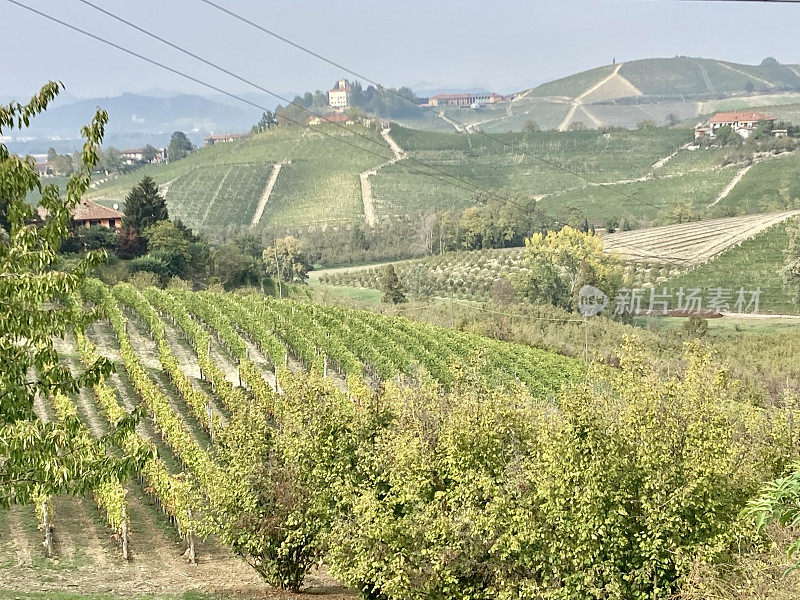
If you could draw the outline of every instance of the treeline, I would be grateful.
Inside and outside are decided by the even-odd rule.
[[[369,84],[365,89],[360,81],[350,83],[351,91],[348,104],[351,112],[360,112],[382,118],[410,118],[420,115],[421,111],[419,107],[420,100],[409,87],[391,88],[378,88]],[[294,98],[291,104],[286,106],[278,105],[275,111],[279,124],[286,125],[304,124],[311,116],[308,112],[317,113],[324,112],[329,108],[327,91],[317,90]]]
[[[63,255],[83,254],[95,250],[106,250],[110,255],[108,261],[98,267],[98,276],[105,282],[113,285],[118,282],[133,280],[141,287],[151,285],[164,286],[174,279],[182,280],[183,285],[205,287],[216,284],[226,289],[250,286],[271,291],[280,283],[303,283],[312,264],[300,241],[290,236],[273,238],[267,243],[259,236],[246,232],[230,237],[215,246],[177,219],[170,218],[165,199],[158,193],[158,185],[149,177],[145,177],[127,195],[123,209],[124,217],[119,231],[100,225],[85,227],[73,224],[67,237],[61,242],[60,251]]]

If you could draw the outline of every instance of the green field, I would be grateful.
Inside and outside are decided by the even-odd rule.
[[[795,208],[800,206],[800,153],[786,156],[778,156],[767,161],[756,164],[736,186],[720,205],[734,208],[742,213],[769,212]]]

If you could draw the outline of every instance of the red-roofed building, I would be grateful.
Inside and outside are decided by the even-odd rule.
[[[96,225],[100,225],[112,229],[117,230],[121,229],[124,213],[116,209],[103,206],[89,200],[83,200],[72,210],[72,219],[74,224],[78,226],[89,227]],[[37,207],[38,216],[44,221],[48,216],[48,212],[43,207]]]
[[[760,122],[772,122],[776,119],[769,115],[762,113],[750,111],[733,111],[731,112],[721,112],[714,115],[709,121],[707,125],[700,125],[695,128],[695,138],[707,135],[713,138],[718,130],[722,127],[729,126],[741,136],[746,139]]]

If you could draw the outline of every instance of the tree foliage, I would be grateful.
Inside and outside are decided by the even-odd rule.
[[[583,285],[593,285],[613,298],[622,282],[623,271],[620,259],[616,255],[604,253],[602,242],[597,236],[567,226],[557,232],[551,232],[546,235],[537,233],[527,240],[523,271],[516,277],[514,282],[518,293],[529,300],[547,303],[573,311],[577,309],[577,294]]]
[[[89,186],[90,174],[98,160],[98,151],[108,118],[106,112],[98,111],[90,124],[82,128],[84,143],[80,171],[70,175],[63,198],[56,185],[43,185],[31,162],[10,154],[5,146],[0,144],[0,196],[6,203],[10,234],[0,242],[0,364],[0,505],[30,502],[35,495],[46,496],[62,492],[83,493],[96,485],[128,473],[133,462],[108,458],[101,444],[98,452],[86,453],[86,443],[76,419],[69,418],[57,423],[42,423],[35,415],[33,409],[34,398],[73,393],[83,385],[91,385],[111,369],[110,361],[99,357],[81,374],[74,376],[60,361],[51,339],[92,319],[96,313],[64,309],[62,302],[77,291],[88,269],[98,264],[104,253],[89,253],[67,272],[56,267],[56,252],[67,235],[73,209]],[[0,136],[11,130],[25,128],[35,116],[46,110],[62,88],[61,84],[50,82],[25,104],[14,102],[0,108]],[[42,226],[33,222],[34,209],[23,200],[33,189],[41,193],[40,205],[49,214]]]
[[[382,301],[386,303],[396,304],[406,302],[406,299],[403,286],[399,279],[395,270],[394,265],[388,264],[384,269],[381,287],[383,294]]]
[[[127,195],[123,209],[124,215],[123,226],[143,235],[145,230],[159,222],[168,220],[169,216],[165,199],[158,193],[158,185],[150,176],[145,176]]]
[[[184,133],[180,131],[175,131],[172,135],[167,150],[168,160],[172,162],[178,160],[185,158],[193,149],[192,143]]]

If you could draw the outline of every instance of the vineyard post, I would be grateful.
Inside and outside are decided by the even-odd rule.
[[[128,536],[129,532],[129,525],[127,511],[127,506],[123,503],[122,510],[122,523],[121,527],[122,545],[122,555],[124,560],[129,560],[129,540]]]
[[[195,544],[193,528],[191,524],[187,533],[188,537],[188,559],[190,563],[195,564],[197,563],[196,559]],[[191,508],[187,508],[187,514],[190,522],[192,518],[192,513]]]
[[[210,439],[212,446],[214,443],[214,438],[213,415],[213,411],[212,406],[210,400],[209,400],[206,407],[208,417],[209,425],[209,429]]]
[[[45,534],[45,540],[43,544],[46,550],[46,557],[51,558],[54,552],[53,533],[53,527],[50,520],[49,508],[47,497],[42,502],[42,523]]]
[[[584,328],[585,336],[584,358],[587,363],[588,361],[588,316],[584,314]]]

